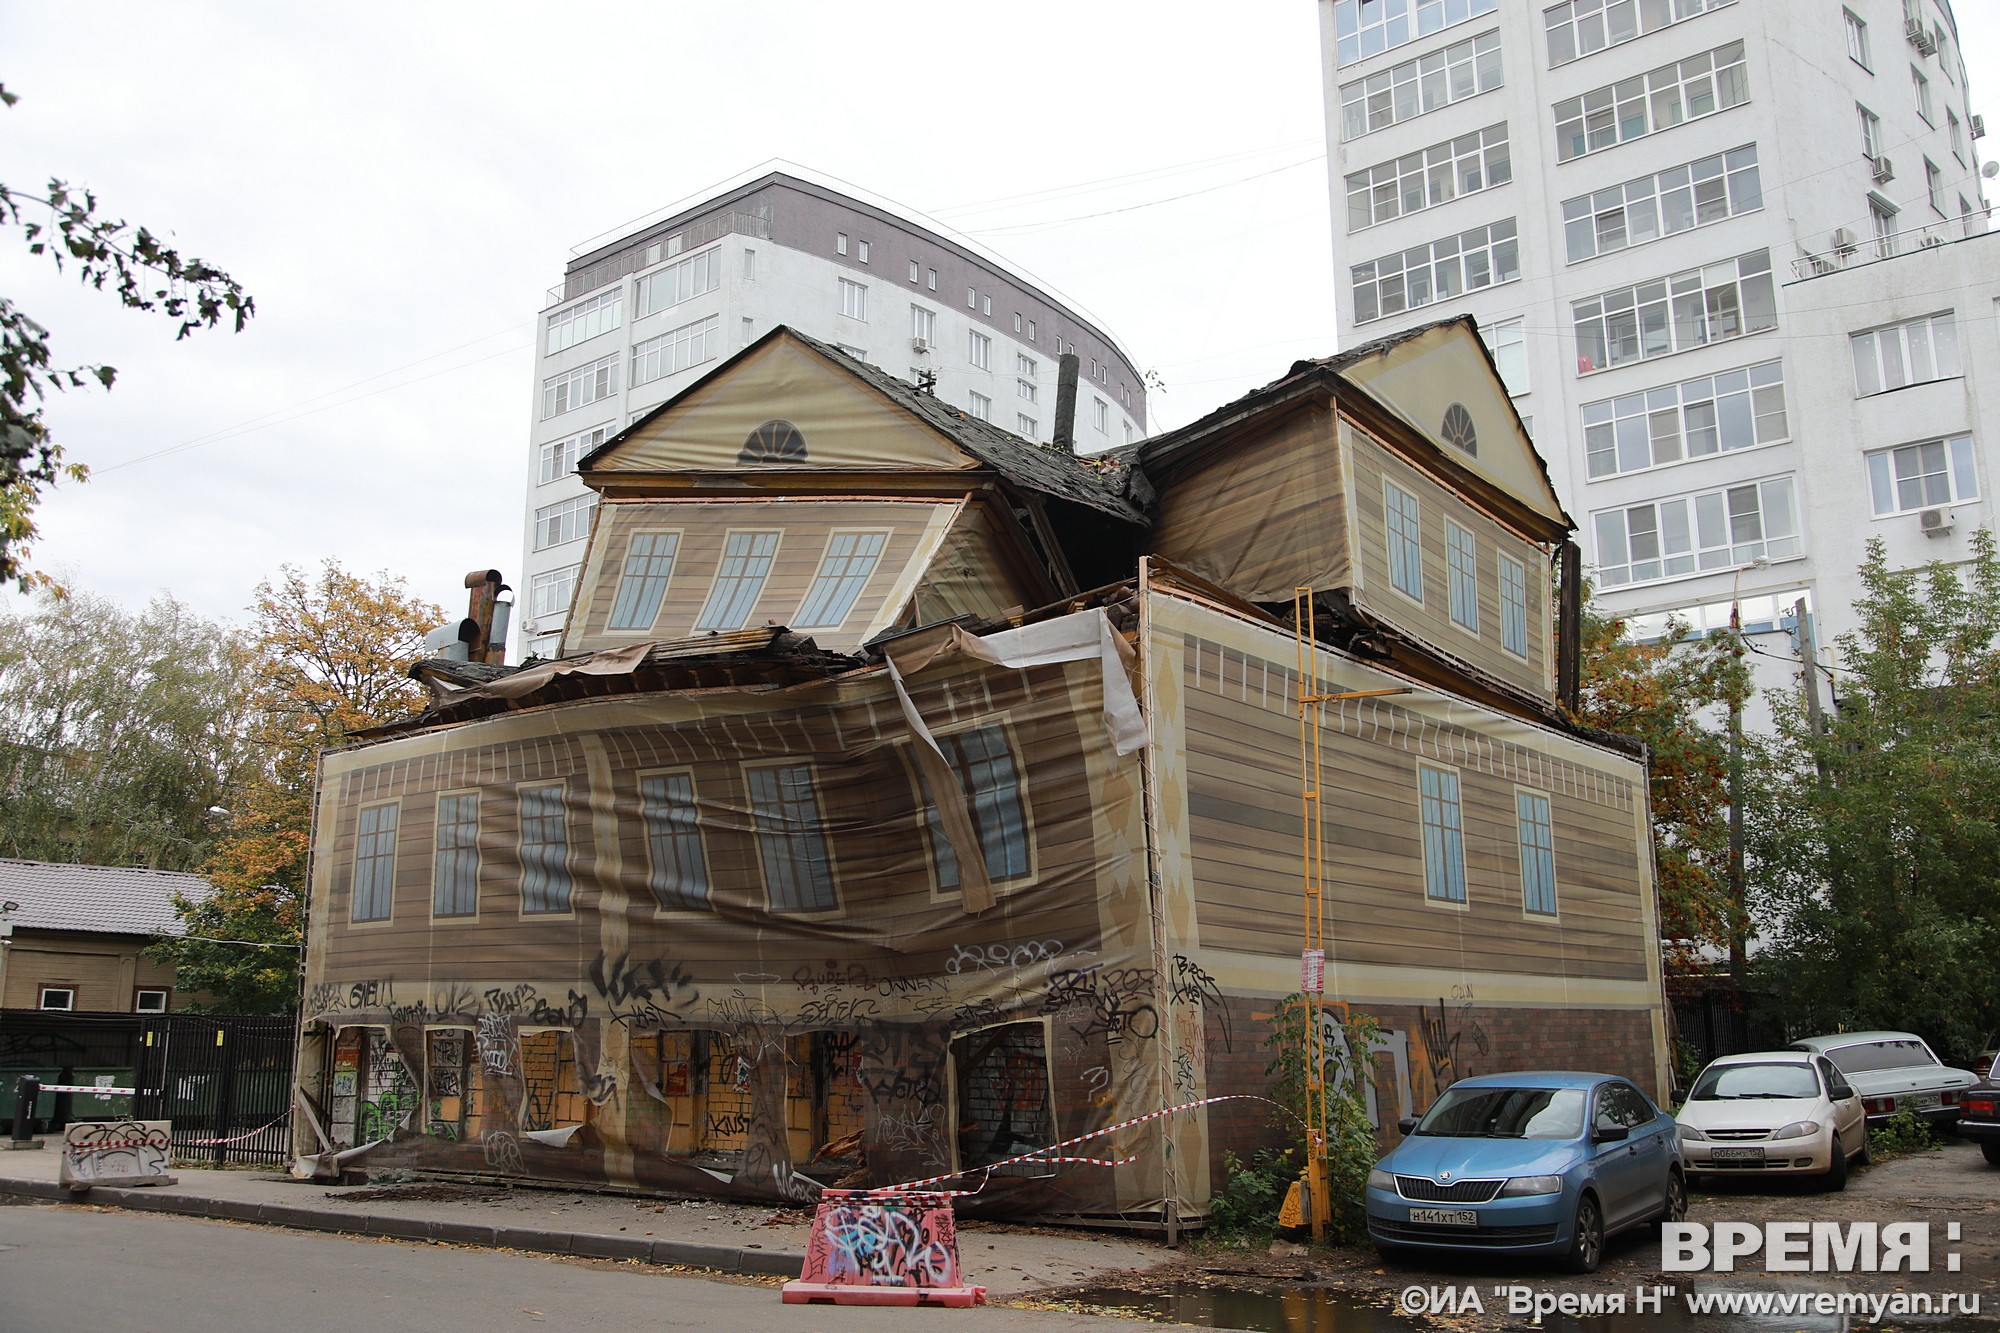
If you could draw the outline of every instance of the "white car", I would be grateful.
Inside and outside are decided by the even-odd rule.
[[[1861,1098],[1829,1058],[1810,1051],[1789,1050],[1733,1055],[1716,1059],[1702,1071],[1676,1115],[1688,1175],[1754,1173],[1823,1176],[1828,1190],[1844,1188],[1850,1160],[1865,1166],[1869,1160],[1866,1117]]]
[[[1960,1117],[1959,1094],[1979,1081],[1971,1071],[1944,1066],[1923,1039],[1909,1032],[1867,1031],[1808,1038],[1793,1043],[1791,1049],[1825,1055],[1862,1097],[1868,1119],[1876,1124],[1905,1109],[1935,1124],[1948,1126]]]

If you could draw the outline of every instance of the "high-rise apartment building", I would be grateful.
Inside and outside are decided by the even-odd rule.
[[[1962,555],[1971,530],[1993,523],[2000,467],[2000,240],[1988,235],[1977,148],[1985,126],[1972,112],[1955,20],[1947,0],[1568,0],[1554,5],[1478,0],[1320,0],[1340,331],[1343,346],[1456,312],[1472,312],[1577,524],[1586,566],[1607,606],[1644,621],[1676,612],[1702,628],[1723,625],[1736,601],[1750,630],[1780,631],[1800,598],[1813,610],[1821,644],[1846,627],[1866,539],[1880,536],[1898,566]]]
[[[993,260],[885,208],[791,174],[771,173],[634,231],[571,261],[540,318],[528,466],[527,528],[518,603],[521,655],[554,656],[576,584],[596,497],[574,475],[578,459],[781,323],[913,382],[933,382],[935,396],[981,420],[1040,443],[1055,430],[1058,360],[1067,351],[1080,360],[1073,441],[1086,454],[1146,435],[1146,387],[1137,368],[1108,332]]]

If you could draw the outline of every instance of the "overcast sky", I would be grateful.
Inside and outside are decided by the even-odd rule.
[[[1177,426],[1282,372],[1294,359],[1333,351],[1332,273],[1316,12],[1312,0],[1256,0],[1234,7],[1137,0],[1016,0],[1006,6],[776,0],[755,4],[382,4],[0,3],[0,81],[22,101],[0,115],[0,180],[19,190],[55,176],[96,190],[106,211],[149,226],[243,281],[259,310],[244,334],[210,330],[175,344],[170,322],[118,309],[0,237],[0,289],[52,330],[57,363],[110,362],[121,372],[114,392],[65,394],[49,406],[53,432],[94,477],[45,501],[36,564],[135,609],[165,590],[209,618],[243,621],[255,585],[286,563],[391,572],[459,616],[466,569],[519,570],[536,317],[572,252],[747,171],[795,162],[953,227],[1087,311],[1167,386],[1150,401],[1156,428]],[[1959,0],[1975,108],[2000,125],[2000,2]]]

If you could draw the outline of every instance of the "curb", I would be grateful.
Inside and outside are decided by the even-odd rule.
[[[259,1204],[102,1186],[77,1195],[54,1181],[0,1180],[0,1194],[64,1203],[75,1203],[323,1232],[453,1244],[704,1269],[723,1273],[796,1277],[804,1264],[804,1255],[680,1241],[553,1231],[364,1213],[329,1212],[285,1204]]]

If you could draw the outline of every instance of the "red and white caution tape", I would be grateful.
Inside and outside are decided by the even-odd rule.
[[[134,1088],[100,1086],[41,1084],[38,1091],[45,1093],[57,1093],[110,1095],[136,1095],[138,1090]]]
[[[228,1138],[206,1139],[176,1139],[175,1148],[219,1146],[240,1142],[255,1137],[284,1122],[289,1117],[287,1113],[262,1126],[249,1132]]]

